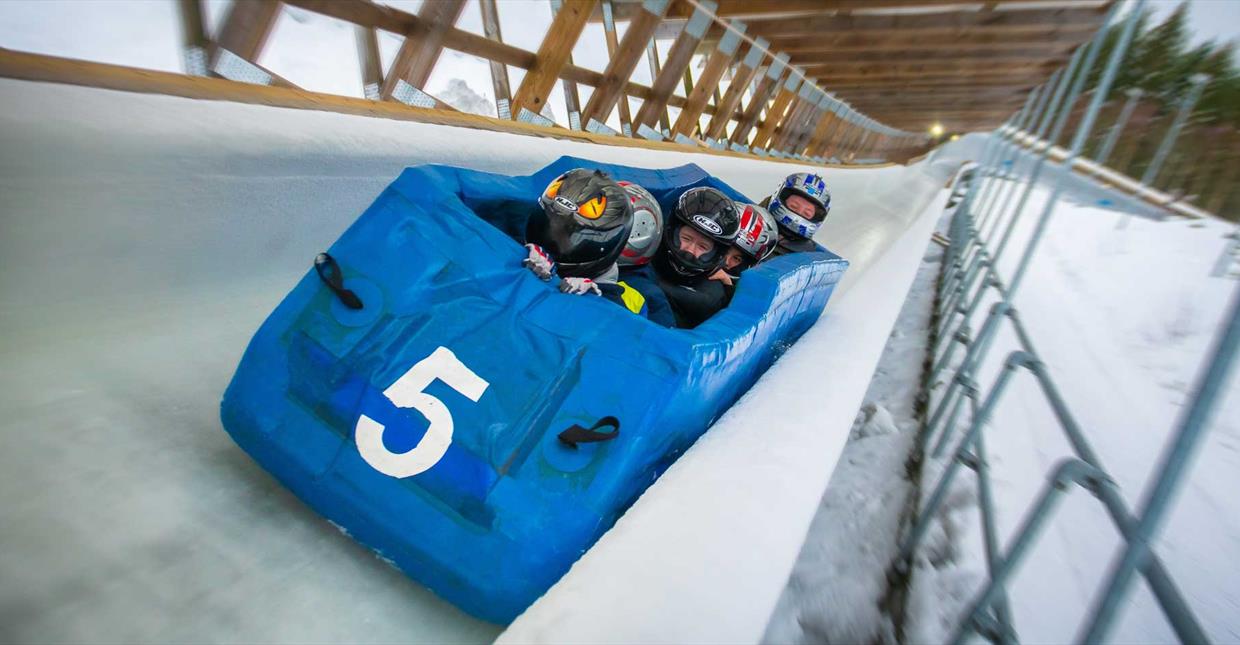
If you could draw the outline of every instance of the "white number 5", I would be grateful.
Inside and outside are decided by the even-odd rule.
[[[391,452],[382,444],[385,426],[363,414],[358,419],[355,430],[355,439],[360,454],[370,465],[380,472],[396,478],[405,478],[424,472],[433,466],[444,456],[452,439],[454,424],[451,413],[441,400],[422,391],[437,379],[476,403],[490,385],[459,360],[450,349],[440,346],[427,358],[418,362],[384,391],[384,395],[398,407],[415,409],[423,415],[429,423],[424,436],[412,450],[402,453]]]

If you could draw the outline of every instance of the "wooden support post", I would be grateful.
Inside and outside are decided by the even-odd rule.
[[[767,113],[767,117],[756,134],[752,144],[756,148],[764,148],[768,146],[775,131],[779,124],[785,120],[788,114],[790,105],[795,98],[802,82],[802,77],[794,73],[790,73],[782,85]]]
[[[657,40],[652,39],[647,46],[646,54],[650,73],[652,79],[656,79],[660,76],[662,67],[660,63],[657,44]],[[659,127],[664,130],[670,130],[668,119],[666,113],[660,115],[661,119]],[[635,122],[634,127],[639,128],[640,124]],[[649,100],[649,95],[642,101]],[[637,136],[636,130],[632,136]]]
[[[561,80],[569,128],[575,130],[584,130],[584,125],[581,121],[581,113],[580,100],[577,85],[573,80],[565,78]],[[553,17],[559,11],[563,0],[549,0],[551,5]],[[573,65],[571,49],[566,60],[566,65]]]
[[[511,119],[511,90],[506,66],[502,63],[494,60],[489,60],[498,117],[502,119]],[[496,0],[479,0],[484,33],[487,39],[502,43],[502,38]]]
[[[828,136],[833,124],[838,124],[834,109],[834,104],[829,99],[825,99],[822,105],[823,112],[819,120],[805,143],[805,154],[812,157],[819,156],[825,140]]]
[[[788,56],[780,53],[771,63],[758,85],[750,101],[730,138],[731,142],[743,145],[747,142],[750,131],[759,118],[761,111],[766,105],[773,91],[779,86],[787,67]]]
[[[411,31],[407,34],[389,70],[382,89],[381,95],[384,100],[393,100],[393,95],[402,81],[419,91],[425,86],[442,51],[445,32],[454,26],[464,8],[465,0],[436,0],[424,3],[418,13],[419,28]]]
[[[528,71],[513,100],[513,117],[519,119],[523,109],[535,114],[541,113],[552,88],[569,59],[572,51],[590,15],[599,0],[565,0],[564,4],[557,13],[539,48],[534,66]]]
[[[788,116],[780,129],[776,131],[772,138],[770,149],[780,151],[785,151],[801,133],[806,124],[813,116],[815,109],[817,89],[811,84],[807,82],[802,84]]]
[[[603,75],[603,80],[596,88],[582,112],[582,121],[588,124],[592,118],[602,123],[606,121],[617,100],[621,98],[628,80],[652,36],[670,5],[670,0],[645,0],[631,21],[624,37],[617,50],[611,57]]]
[[[706,133],[707,138],[714,139],[722,138],[726,133],[726,127],[740,102],[746,89],[752,81],[758,70],[761,62],[766,54],[765,49],[769,43],[764,38],[757,38],[747,51],[731,80],[728,88],[721,99],[716,101],[716,110],[707,128]]]
[[[811,138],[818,129],[819,124],[826,120],[829,106],[829,99],[825,94],[819,93],[812,105],[809,117],[800,130],[789,143],[789,153],[795,156],[808,153],[807,149]]]
[[[687,93],[687,104],[681,111],[672,129],[673,136],[677,134],[692,136],[704,109],[712,94],[718,95],[717,90],[722,75],[735,58],[742,42],[740,35],[746,28],[744,23],[732,22],[733,29],[725,31],[715,50],[710,56],[696,86],[692,91]]]
[[[363,97],[372,100],[380,100],[383,81],[383,74],[376,30],[372,27],[358,26],[354,27],[363,86]]]
[[[216,40],[219,47],[246,61],[257,63],[258,59],[279,14],[281,6],[277,0],[254,0],[245,2],[236,2],[232,5]],[[213,66],[218,60],[218,52],[212,61]]]
[[[643,124],[652,126],[662,116],[662,120],[666,120],[666,110],[668,99],[673,93],[676,84],[687,70],[697,46],[712,21],[711,15],[717,8],[717,4],[712,0],[700,0],[691,17],[670,49],[662,70],[652,84],[652,95],[642,105],[634,119],[634,126],[638,128]]]
[[[178,5],[181,25],[183,64],[185,73],[194,76],[207,76],[209,71],[207,66],[212,46],[211,42],[206,32],[203,10],[201,0],[179,0]]]
[[[614,57],[619,46],[614,19],[612,0],[602,0],[602,12],[605,35],[609,58]],[[629,101],[627,95],[622,94],[617,101],[621,131],[626,136],[632,136],[633,130]]]

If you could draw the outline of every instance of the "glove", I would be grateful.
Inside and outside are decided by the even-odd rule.
[[[602,292],[594,281],[588,278],[568,277],[561,279],[559,290],[564,293],[576,295],[582,295],[592,292],[597,295],[601,296]]]
[[[543,248],[536,244],[528,243],[524,245],[528,250],[528,257],[522,261],[522,265],[526,267],[538,277],[545,281],[549,281],[555,269],[555,263]]]

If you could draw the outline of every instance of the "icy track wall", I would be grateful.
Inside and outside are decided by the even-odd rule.
[[[0,623],[12,641],[481,641],[495,637],[499,628],[472,620],[391,569],[306,509],[249,460],[218,426],[218,401],[251,334],[312,262],[407,165],[443,163],[509,174],[526,174],[565,154],[658,169],[693,162],[757,199],[796,166],[708,155],[622,148],[343,115],[0,80],[0,263],[0,570]],[[915,166],[826,171],[835,204],[819,239],[853,263],[823,320],[649,492],[568,577],[516,624],[507,638],[757,641],[778,597],[925,244],[935,213],[931,203],[956,161]],[[770,404],[798,412],[772,424]]]

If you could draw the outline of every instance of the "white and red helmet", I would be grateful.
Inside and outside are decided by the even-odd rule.
[[[626,181],[618,181],[619,184],[627,194],[633,211],[633,225],[627,242],[618,260],[620,266],[640,266],[648,263],[659,247],[663,231],[664,219],[659,205],[652,195],[640,185]]]
[[[752,204],[744,204],[740,219],[740,228],[734,243],[748,259],[751,266],[768,258],[774,251],[779,240],[778,225],[775,219],[767,210],[760,206]]]

